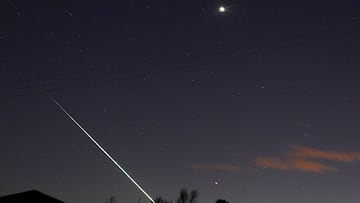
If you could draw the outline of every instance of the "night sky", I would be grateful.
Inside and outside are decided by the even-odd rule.
[[[47,95],[51,95],[91,133],[95,138],[154,198],[159,196],[176,201],[181,188],[196,189],[199,193],[198,203],[214,203],[218,199],[225,199],[231,203],[359,203],[360,196],[360,2],[356,0],[309,1],[305,0],[280,1],[258,0],[201,1],[195,0],[44,1],[1,0],[0,5],[0,196],[35,189],[70,203],[99,203],[114,195],[120,203],[149,202],[146,198],[96,147]],[[219,11],[220,6],[224,7],[224,12]]]

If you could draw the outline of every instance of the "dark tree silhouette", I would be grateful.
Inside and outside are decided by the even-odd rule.
[[[106,200],[105,203],[116,203],[116,199],[115,196],[112,196]]]
[[[219,199],[215,202],[218,203],[230,203],[228,201],[221,199]]]
[[[177,203],[186,203],[188,201],[189,197],[189,195],[186,189],[182,189],[180,192],[180,195],[178,200]]]
[[[156,203],[172,203],[172,201],[169,201],[162,198],[163,197],[159,197],[154,200],[155,202]]]
[[[176,203],[196,203],[196,200],[198,196],[198,192],[196,190],[192,190],[189,195],[188,191],[186,189],[182,189],[180,192],[180,194],[178,200],[177,199]],[[154,201],[156,203],[172,203],[172,201],[170,201],[166,200],[161,197],[157,197]]]
[[[188,191],[186,189],[182,189],[180,192],[180,195],[178,201],[177,199],[177,203],[196,203],[196,200],[198,196],[198,192],[196,190],[192,190],[189,195]]]
[[[198,195],[198,192],[196,190],[192,190],[190,194],[189,203],[196,203],[196,199]]]

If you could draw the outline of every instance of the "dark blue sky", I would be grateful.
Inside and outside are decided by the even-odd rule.
[[[360,151],[359,147],[360,97],[359,71],[360,33],[360,4],[356,1],[168,1],[158,0],[138,1],[24,1],[8,0],[0,3],[0,177],[0,195],[36,189],[68,202],[103,202],[112,195],[120,202],[146,202],[146,198],[89,140],[46,95],[46,91],[59,101],[153,197],[161,196],[175,201],[181,188],[199,190],[199,202],[215,202],[219,197],[230,202],[277,203],[354,203],[358,201]],[[228,8],[226,13],[216,12],[220,4]]]

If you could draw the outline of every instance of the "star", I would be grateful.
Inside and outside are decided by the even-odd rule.
[[[218,7],[218,11],[221,13],[222,13],[226,12],[226,8],[225,7],[221,5],[221,6]]]

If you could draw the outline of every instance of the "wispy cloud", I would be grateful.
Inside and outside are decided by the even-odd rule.
[[[312,172],[320,173],[323,172],[330,171],[334,172],[338,170],[338,169],[332,166],[327,165],[319,162],[306,160],[296,159],[291,159],[290,162],[292,167],[297,170]]]
[[[360,159],[360,153],[358,152],[349,152],[329,151],[321,150],[314,148],[306,147],[298,145],[290,145],[291,150],[288,152],[288,156],[290,157],[306,159],[323,159],[332,161],[343,162],[350,162],[359,161]]]
[[[270,168],[278,170],[282,170],[286,171],[293,170],[311,172],[315,173],[330,172],[335,172],[339,170],[335,167],[321,162],[324,160],[336,162],[351,163],[351,162],[360,161],[360,152],[350,152],[330,151],[322,150],[314,148],[297,145],[289,145],[289,149],[283,156],[279,157],[271,157],[267,156],[257,157],[255,161],[256,165],[263,168]]]
[[[256,165],[265,168],[270,168],[274,169],[287,171],[294,170],[310,172],[319,173],[329,171],[333,171],[333,172],[337,171],[337,168],[315,161],[312,161],[300,159],[285,159],[283,160],[278,158],[272,157],[258,157],[255,162],[256,162]]]
[[[231,164],[221,163],[195,163],[190,165],[190,168],[202,170],[215,171],[225,171],[229,172],[242,170],[241,169],[241,168],[237,166]]]

